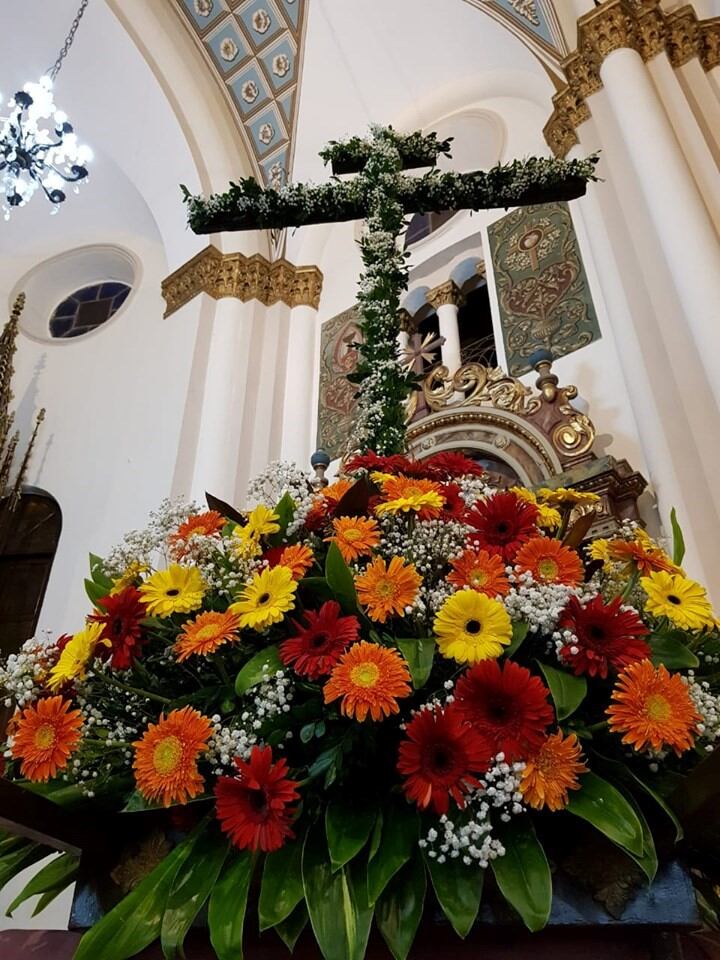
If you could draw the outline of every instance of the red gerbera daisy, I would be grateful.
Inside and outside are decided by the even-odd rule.
[[[524,758],[529,751],[537,750],[543,742],[547,726],[554,721],[554,712],[548,701],[549,691],[538,677],[532,675],[528,669],[507,659],[501,667],[496,660],[485,660],[472,667],[458,680],[455,690],[455,704],[462,717],[491,742],[495,753],[503,752],[507,761],[513,762]]]
[[[440,492],[445,501],[442,512],[442,517],[447,520],[456,520],[463,521],[467,512],[467,505],[461,494],[461,490],[458,483],[448,482],[441,485]]]
[[[346,465],[346,473],[353,473],[360,470],[373,471],[395,475],[401,474],[412,478],[428,478],[428,473],[424,462],[413,460],[399,454],[382,456],[370,451],[365,454],[353,457]]]
[[[467,522],[473,526],[476,532],[470,534],[470,539],[480,547],[503,558],[506,563],[513,561],[519,548],[532,537],[537,535],[536,522],[538,511],[535,505],[524,500],[511,491],[498,492],[486,500],[478,501],[467,516]]]
[[[434,479],[451,479],[463,476],[481,476],[485,472],[482,466],[472,459],[457,451],[445,451],[432,456],[424,461],[425,468],[432,474]]]
[[[289,806],[301,797],[296,790],[298,783],[287,778],[288,766],[286,759],[282,758],[273,764],[272,748],[254,746],[248,763],[236,757],[235,763],[238,773],[236,777],[218,777],[215,789],[217,815],[221,828],[237,848],[271,852],[282,847],[286,839],[294,837],[290,824],[297,808]]]
[[[406,727],[407,740],[400,742],[397,769],[406,778],[403,789],[407,797],[423,809],[431,806],[438,815],[447,814],[451,797],[462,810],[465,803],[465,794],[481,785],[476,776],[487,770],[493,755],[491,743],[462,719],[453,707],[420,710]]]
[[[141,646],[148,641],[142,636],[141,623],[148,615],[140,593],[134,586],[128,586],[119,593],[106,596],[99,601],[99,605],[105,612],[98,611],[88,617],[88,621],[104,624],[104,629],[99,639],[111,641],[112,646],[110,650],[111,666],[118,669],[128,669],[139,653]]]
[[[348,646],[358,640],[360,625],[355,616],[340,616],[341,606],[334,600],[323,604],[319,611],[307,610],[304,615],[308,625],[305,627],[293,619],[294,626],[300,633],[282,642],[279,648],[280,657],[285,666],[292,666],[296,673],[314,679],[330,673]]]
[[[607,677],[609,668],[620,671],[633,662],[649,658],[652,652],[644,637],[650,632],[634,610],[621,609],[622,598],[617,597],[607,604],[597,595],[583,607],[576,597],[571,597],[559,622],[560,629],[570,629],[577,639],[566,645],[560,650],[560,655],[572,668],[576,675],[586,674],[593,676]]]

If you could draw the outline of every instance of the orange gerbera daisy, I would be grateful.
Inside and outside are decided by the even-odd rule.
[[[355,480],[347,478],[340,478],[321,491],[322,496],[333,505],[336,505],[348,491],[355,484]]]
[[[203,791],[204,781],[197,768],[198,759],[213,731],[211,721],[193,708],[187,706],[161,716],[157,724],[151,723],[141,739],[133,743],[135,754],[133,765],[138,791],[149,801],[160,801],[166,806],[185,803]]]
[[[375,557],[363,573],[354,579],[360,603],[366,606],[370,618],[379,622],[385,622],[392,614],[403,615],[407,606],[414,604],[422,579],[411,562],[406,564],[400,557],[393,557],[388,566],[383,558]]]
[[[574,586],[581,582],[583,575],[583,565],[577,553],[557,540],[546,537],[534,537],[521,546],[515,557],[515,564],[525,571],[529,571],[536,582],[562,584]]]
[[[527,804],[536,809],[547,808],[552,811],[562,810],[569,801],[568,791],[580,788],[579,775],[585,773],[588,769],[581,759],[581,748],[574,733],[564,737],[561,730],[547,737],[537,751],[526,758],[526,765],[521,777],[520,790]]]
[[[409,671],[405,661],[396,650],[383,647],[377,644],[362,641],[353,645],[341,658],[324,687],[324,699],[326,704],[342,697],[341,713],[363,722],[369,714],[373,720],[378,721],[391,714],[400,712],[396,699],[407,697],[411,692]]]
[[[218,511],[210,510],[189,518],[179,526],[176,532],[170,536],[169,540],[176,553],[183,553],[183,547],[195,536],[209,536],[220,532],[225,524],[225,519]]]
[[[633,562],[643,576],[648,576],[651,572],[662,571],[670,573],[679,573],[680,569],[661,548],[654,544],[649,539],[645,541],[639,540],[626,541],[619,539],[609,541],[607,549],[609,560]]]
[[[453,570],[447,577],[448,582],[458,588],[468,587],[491,597],[504,596],[510,591],[510,585],[505,573],[505,566],[501,558],[484,550],[477,551],[470,548],[464,551],[460,556],[450,561]]]
[[[238,616],[228,611],[223,613],[217,612],[207,612],[199,614],[194,620],[186,622],[183,632],[178,636],[174,649],[180,663],[193,655],[207,655],[213,653],[224,644],[237,639],[237,634],[240,629],[240,620]]]
[[[638,752],[649,747],[656,751],[669,746],[679,755],[693,746],[696,728],[701,719],[689,694],[688,686],[680,674],[670,674],[664,666],[654,667],[650,660],[643,660],[629,664],[621,674],[614,689],[608,713],[610,730],[624,734],[621,741],[632,745]]]
[[[367,556],[371,554],[372,548],[378,545],[380,538],[380,533],[377,521],[373,518],[355,517],[340,517],[333,520],[334,535],[326,539],[336,543],[346,563],[350,563],[362,556]]]
[[[384,513],[395,514],[400,512],[407,513],[412,512],[417,514],[419,518],[424,520],[436,518],[441,514],[445,501],[438,483],[424,479],[410,478],[402,476],[388,476],[383,483],[383,502],[376,507],[376,512],[379,516]]]
[[[299,580],[303,578],[307,572],[312,567],[314,560],[314,555],[311,549],[303,544],[294,544],[285,547],[282,551],[278,561],[279,565],[286,567],[291,571],[294,580]]]
[[[24,710],[13,726],[12,755],[15,759],[22,759],[21,774],[32,782],[46,782],[67,766],[68,760],[80,740],[83,721],[80,711],[70,709],[72,703],[59,695],[39,701]]]

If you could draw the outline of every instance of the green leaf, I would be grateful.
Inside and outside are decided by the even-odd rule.
[[[238,673],[235,683],[235,691],[237,695],[241,696],[256,685],[273,676],[283,665],[280,659],[277,645],[272,645],[260,651],[250,659]]]
[[[45,858],[52,852],[48,847],[41,844],[36,844],[28,841],[23,847],[5,855],[0,862],[0,890],[18,874],[31,865]]]
[[[570,813],[585,820],[594,826],[614,843],[631,853],[642,857],[644,846],[642,826],[633,808],[617,788],[591,771],[582,776],[580,789],[573,792],[566,808]]]
[[[309,831],[303,850],[303,883],[310,920],[316,939],[325,960],[364,960],[373,912],[367,901],[366,886],[367,881],[366,868],[359,860],[336,871],[332,871],[323,824],[319,823]]]
[[[662,664],[669,669],[676,669],[695,668],[699,666],[699,661],[696,655],[676,637],[675,633],[684,636],[681,631],[664,634],[656,634],[650,637],[649,641],[652,652],[651,659],[655,666]]]
[[[377,926],[395,960],[406,960],[416,935],[422,916],[427,884],[425,867],[422,859],[417,851],[413,858],[395,875],[378,900],[375,912]]]
[[[168,960],[175,960],[183,955],[182,947],[186,936],[194,920],[205,903],[214,887],[228,853],[228,840],[218,832],[202,832],[196,840],[188,859],[179,869],[167,900],[161,927],[161,943],[164,957]]]
[[[89,553],[89,564],[91,579],[100,586],[105,588],[105,595],[107,595],[114,586],[114,582],[104,571],[104,563],[103,559],[96,555]]]
[[[287,528],[294,518],[296,507],[295,502],[290,495],[286,492],[275,507],[273,512],[278,516],[279,531],[267,537],[270,546],[279,546],[285,543]]]
[[[504,648],[504,653],[507,658],[512,657],[522,644],[526,638],[529,631],[529,623],[522,621],[516,621],[512,623],[512,638],[510,644]]]
[[[44,894],[57,888],[58,893],[67,886],[72,883],[77,875],[79,862],[77,857],[74,857],[67,853],[63,853],[53,859],[35,874],[11,903],[6,912],[6,917],[11,917],[14,911],[24,902],[32,897]]]
[[[62,884],[55,887],[40,896],[32,913],[32,918],[38,915],[66,889],[70,884],[74,882],[75,878],[74,876],[67,884]]]
[[[307,924],[309,918],[307,908],[304,901],[299,903],[289,917],[274,927],[274,928],[291,954],[293,952],[298,939]]]
[[[673,561],[676,565],[680,566],[684,557],[686,549],[682,530],[678,521],[675,507],[673,507],[670,514],[670,518],[673,537]]]
[[[288,842],[278,850],[266,856],[263,871],[258,910],[259,918],[259,928],[261,932],[278,924],[288,918],[303,898],[302,860],[303,838],[298,838],[293,841]]]
[[[484,878],[484,871],[475,865],[468,867],[463,863],[461,857],[446,859],[444,863],[438,863],[436,858],[432,858],[426,855],[425,860],[436,897],[445,915],[458,935],[463,938],[470,932],[479,911],[482,894]]]
[[[325,568],[325,577],[336,598],[346,614],[357,612],[357,597],[352,573],[345,562],[339,549],[335,543],[331,543],[327,554]]]
[[[623,848],[628,855],[638,864],[651,884],[657,874],[658,864],[658,858],[652,833],[645,817],[636,801],[628,791],[623,789],[621,792],[634,811],[641,825],[643,840],[643,850],[641,854],[637,855]]]
[[[137,789],[133,790],[121,812],[126,813],[145,812],[151,810],[163,809],[161,805],[149,802]]]
[[[97,606],[100,600],[108,595],[108,590],[104,587],[91,580],[86,578],[84,581],[85,590],[88,597],[93,605]]]
[[[676,813],[669,805],[662,795],[640,778],[628,767],[624,763],[610,759],[595,752],[593,766],[599,767],[601,771],[606,772],[610,780],[616,780],[630,787],[636,787],[643,791],[652,799],[671,821],[675,829],[675,841],[678,842],[683,839],[684,833],[682,825]]]
[[[416,810],[404,801],[399,800],[391,802],[384,812],[381,840],[377,851],[368,864],[368,896],[370,904],[374,904],[393,876],[410,858],[417,846],[418,836],[418,819]]]
[[[377,816],[377,808],[373,805],[360,806],[334,799],[326,806],[325,825],[329,852],[333,870],[337,870],[355,857],[366,844],[374,826]]]
[[[195,832],[179,845],[128,895],[83,935],[72,960],[126,960],[143,950],[159,936],[166,902],[178,871],[187,858],[195,841]]]
[[[383,815],[382,810],[378,810],[377,816],[370,840],[368,859],[370,862],[375,856],[380,846],[382,837],[383,823]]]
[[[425,685],[431,673],[436,646],[434,638],[430,637],[420,638],[396,639],[395,642],[408,664],[414,688],[419,689]]]
[[[566,719],[573,714],[583,701],[587,693],[587,683],[585,677],[578,677],[563,670],[538,662],[549,688],[555,705],[558,722]]]
[[[245,851],[228,859],[210,896],[208,915],[208,923],[211,943],[218,960],[242,960],[243,956],[242,943],[248,893],[256,859],[249,852]]]
[[[547,924],[552,906],[552,883],[550,870],[544,850],[537,838],[530,816],[516,816],[498,831],[498,837],[505,849],[505,855],[491,861],[492,870],[499,888],[506,901],[518,912],[526,926],[532,932],[540,930]]]

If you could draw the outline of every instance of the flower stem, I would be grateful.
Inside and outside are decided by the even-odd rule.
[[[133,693],[143,698],[165,705],[170,705],[172,700],[163,696],[134,687],[124,683],[112,677],[106,675],[102,678],[111,685],[128,692]]]

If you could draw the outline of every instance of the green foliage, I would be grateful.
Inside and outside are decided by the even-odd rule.
[[[652,653],[651,659],[656,666],[662,664],[667,668],[672,670],[687,669],[693,669],[699,667],[699,659],[682,641],[686,638],[686,634],[679,630],[653,634],[649,640]]]
[[[58,894],[76,879],[79,863],[78,858],[66,853],[62,853],[39,870],[28,882],[10,904],[6,912],[6,917],[11,917],[14,911],[24,902],[32,897],[45,895],[49,893]]]
[[[369,902],[374,904],[391,879],[410,858],[417,846],[418,836],[418,818],[416,810],[403,800],[397,800],[392,798],[383,812],[382,831],[380,842],[373,857],[369,860],[367,877]]]
[[[378,900],[375,909],[376,922],[380,932],[395,960],[406,960],[410,951],[422,917],[427,885],[426,874],[422,859],[417,852],[412,858],[392,879]]]
[[[335,543],[331,543],[327,552],[325,568],[325,578],[334,596],[338,600],[345,614],[351,614],[357,612],[357,597],[355,589],[353,574],[345,562],[339,549]]]
[[[263,931],[280,923],[288,918],[303,899],[302,861],[303,837],[288,842],[280,849],[266,856],[263,871],[258,910],[260,931]]]
[[[492,870],[499,888],[506,900],[518,913],[529,930],[534,932],[543,928],[549,919],[552,902],[552,883],[550,870],[545,853],[535,834],[532,822],[528,816],[518,816],[503,826],[498,835],[506,851],[504,856],[491,861]]]
[[[306,904],[302,900],[289,917],[275,926],[274,928],[278,935],[292,954],[296,943],[298,939],[308,922],[309,918]]]
[[[469,868],[462,862],[462,858],[447,858],[444,863],[438,863],[436,858],[425,857],[425,860],[436,897],[445,915],[458,935],[464,938],[470,932],[479,911],[484,881],[484,871],[474,865]]]
[[[237,695],[241,696],[256,685],[273,676],[282,666],[277,645],[273,645],[260,651],[248,661],[238,673],[235,682],[235,691]]]
[[[584,700],[587,693],[587,683],[585,677],[578,677],[566,671],[538,662],[548,685],[555,705],[558,722],[566,719],[574,713]]]
[[[524,642],[528,634],[529,628],[529,624],[524,621],[514,621],[512,624],[512,636],[510,644],[504,650],[505,656],[509,658],[513,656]]]
[[[433,637],[424,637],[422,638],[396,639],[395,643],[407,662],[415,689],[420,689],[427,683],[432,669],[436,648],[436,643]]]
[[[347,796],[339,800],[331,800],[326,808],[325,815],[325,824],[328,847],[333,870],[337,870],[355,857],[366,844],[373,830],[377,816],[377,809],[370,804],[362,805],[353,804]]]
[[[228,858],[218,881],[214,887],[210,896],[208,915],[209,930],[211,943],[218,960],[243,960],[242,944],[248,893],[255,863],[253,855],[245,851],[238,854],[234,853]]]
[[[679,566],[681,565],[685,555],[685,543],[681,527],[678,521],[675,507],[672,507],[670,515],[671,525],[673,536],[673,551],[672,558],[674,563]]]
[[[614,843],[637,857],[642,857],[646,846],[643,835],[642,825],[634,809],[617,788],[591,771],[582,776],[580,789],[572,792],[566,809],[571,813],[587,821],[606,836]]]

